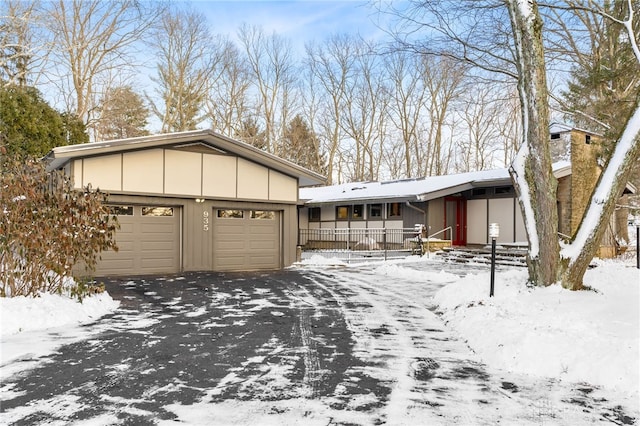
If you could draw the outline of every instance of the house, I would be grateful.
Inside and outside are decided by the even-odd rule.
[[[305,205],[300,210],[299,219],[303,245],[314,239],[308,235],[316,234],[325,239],[332,230],[413,229],[416,224],[425,224],[427,236],[450,240],[454,246],[486,245],[491,242],[489,235],[489,223],[499,224],[498,244],[527,245],[527,237],[521,212],[508,169],[498,169],[458,174],[381,182],[361,182],[322,187],[301,189],[300,196]],[[597,162],[598,135],[554,124],[551,130],[555,162],[552,170],[558,181],[558,201],[559,233],[571,236],[576,230],[581,216],[589,201],[588,197],[597,180],[599,169]],[[617,250],[614,230],[604,237],[600,255],[604,257],[614,256]],[[629,185],[627,191],[635,191]]]
[[[117,216],[120,226],[114,235],[119,252],[103,252],[95,274],[103,276],[173,273],[184,271],[226,271],[278,269],[295,262],[298,226],[297,213],[299,187],[324,183],[322,176],[239,141],[228,138],[209,130],[199,130],[53,148],[45,158],[51,170],[62,170],[71,177],[75,188],[90,186],[109,193],[109,206],[112,214]]]

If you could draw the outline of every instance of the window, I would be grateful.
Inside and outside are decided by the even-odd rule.
[[[402,212],[401,209],[401,203],[389,203],[388,206],[388,218],[397,217],[401,217]]]
[[[560,139],[560,133],[553,133],[551,134],[551,138],[552,140],[559,139]]]
[[[383,209],[382,208],[382,204],[373,204],[369,205],[369,218],[382,218],[382,213]]]
[[[363,219],[364,217],[364,205],[354,205],[353,208],[352,218],[355,219]]]
[[[495,190],[495,194],[508,194],[513,192],[513,187],[509,186],[504,186],[500,187],[496,187]]]
[[[472,196],[483,196],[487,194],[487,189],[485,188],[474,188],[472,191]]]
[[[258,219],[271,220],[275,219],[275,213],[274,211],[252,210],[250,213],[250,218],[253,219]]]
[[[108,207],[109,209],[109,215],[126,216],[133,216],[133,206],[125,206],[119,205],[117,206],[113,205]]]
[[[321,211],[320,207],[312,207],[308,209],[309,217],[309,221],[320,221],[321,213],[320,215]]]
[[[240,210],[224,210],[220,209],[218,210],[217,211],[217,217],[220,218],[243,218],[244,216],[244,211]]]
[[[147,207],[142,207],[142,216],[166,217],[170,217],[174,215],[173,207],[157,207],[149,206]]]
[[[587,144],[591,144],[591,136],[589,135],[585,135],[585,143]]]
[[[340,206],[336,207],[336,216],[337,220],[348,220],[349,218],[350,210],[350,206]]]

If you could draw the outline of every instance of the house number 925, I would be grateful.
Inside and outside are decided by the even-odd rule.
[[[203,211],[203,231],[208,231],[209,229],[209,212],[207,211]]]

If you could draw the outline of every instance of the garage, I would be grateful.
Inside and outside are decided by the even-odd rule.
[[[217,271],[240,271],[276,269],[281,268],[281,244],[279,212],[270,210],[213,209],[213,269]]]
[[[120,228],[116,233],[116,242],[119,248],[118,252],[108,251],[102,253],[95,273],[102,276],[120,275],[125,271],[135,271],[135,274],[173,273],[179,272],[181,267],[181,243],[180,228],[181,208],[173,206],[153,206],[109,205],[110,213],[117,217]]]
[[[295,263],[298,232],[297,210],[299,203],[299,187],[321,185],[325,179],[318,174],[245,143],[224,136],[210,130],[191,131],[58,147],[53,149],[45,158],[49,171],[57,170],[69,176],[75,189],[94,188],[108,194],[107,202],[122,227],[114,233],[119,252],[103,252],[95,272],[85,271],[100,276],[120,276],[175,273],[186,271],[234,271],[275,270]]]

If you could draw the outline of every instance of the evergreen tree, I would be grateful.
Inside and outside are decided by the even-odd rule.
[[[47,103],[36,89],[29,87],[22,88],[10,84],[0,88],[0,138],[7,155],[20,157],[33,156],[42,157],[54,147],[87,142],[88,138],[83,124],[75,117],[59,113]]]
[[[321,152],[319,138],[300,115],[296,115],[289,123],[284,132],[283,149],[283,157],[299,165],[322,174],[326,173],[326,166],[325,155]]]
[[[149,112],[144,103],[141,96],[134,92],[130,86],[123,86],[114,88],[108,91],[102,100],[100,110],[99,108],[100,117],[97,125],[98,135],[98,139],[103,140],[121,139],[147,135],[150,133],[145,129]]]
[[[255,118],[250,117],[242,121],[242,126],[240,130],[235,135],[236,138],[265,151],[267,147],[267,139],[265,130],[261,129],[259,124]]]
[[[608,141],[615,141],[620,136],[627,120],[635,106],[640,90],[640,76],[637,72],[638,63],[633,54],[625,28],[621,25],[594,13],[582,10],[575,10],[574,13],[579,17],[581,22],[590,22],[591,39],[597,41],[590,44],[591,50],[583,53],[576,61],[577,65],[573,68],[567,91],[562,94],[576,126],[603,134]],[[626,7],[625,2],[605,2],[604,7],[606,12],[613,16],[624,16]],[[612,146],[606,146],[608,152]]]

